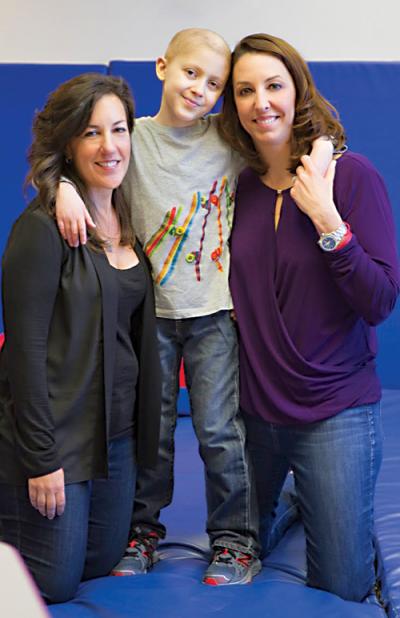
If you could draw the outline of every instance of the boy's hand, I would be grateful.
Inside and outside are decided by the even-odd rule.
[[[319,172],[324,176],[327,172],[329,165],[331,162],[333,157],[334,149],[332,141],[328,137],[322,136],[313,141],[312,145],[312,149],[310,153],[310,157],[313,163]]]
[[[60,233],[71,247],[76,247],[87,242],[87,226],[92,227],[96,227],[94,222],[81,198],[72,184],[65,182],[60,182],[58,188],[56,198],[56,206],[55,210],[57,223]]]
[[[342,220],[336,208],[333,198],[333,184],[335,172],[336,161],[331,160],[326,175],[322,175],[313,162],[310,156],[304,155],[301,159],[302,165],[297,168],[296,173],[296,179],[290,193],[300,210],[306,214],[312,221],[316,228],[319,234],[333,231],[341,225]]]

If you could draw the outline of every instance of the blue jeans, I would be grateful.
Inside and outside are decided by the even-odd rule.
[[[134,440],[130,437],[123,437],[112,441],[109,445],[109,478],[70,484],[66,486],[66,507],[63,515],[50,521],[33,508],[29,500],[27,486],[0,484],[0,516],[3,526],[3,540],[12,545],[21,553],[46,602],[51,603],[64,602],[74,597],[80,581],[108,575],[121,558],[127,543],[134,496],[135,472]]]
[[[279,426],[245,414],[249,448],[255,474],[261,527],[261,540],[264,552],[268,552],[273,509],[289,467],[293,470],[300,511],[305,529],[307,565],[307,585],[334,593],[347,600],[361,601],[372,591],[376,577],[374,563],[375,557],[373,508],[375,484],[382,457],[382,435],[379,403],[348,409],[329,419],[305,425]]]
[[[205,466],[207,513],[207,529],[212,547],[219,546],[242,550],[256,555],[259,551],[255,494],[250,489],[250,474],[245,444],[245,430],[238,403],[238,359],[236,329],[227,310],[206,316],[175,320],[158,318],[158,336],[163,378],[161,428],[158,465],[155,470],[138,470],[138,476],[132,534],[145,533],[153,529],[161,538],[165,538],[165,528],[159,521],[160,510],[171,503],[173,494],[174,437],[177,418],[177,399],[179,387],[179,371],[181,359],[184,359],[187,386],[190,399],[192,420],[200,448],[200,454]]]

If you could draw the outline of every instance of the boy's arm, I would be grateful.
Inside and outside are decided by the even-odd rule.
[[[313,141],[312,145],[312,149],[310,153],[310,157],[314,165],[321,174],[322,174],[324,177],[332,160],[334,152],[334,147],[332,141],[327,136],[322,136]]]
[[[68,243],[72,247],[76,247],[80,244],[86,244],[87,238],[87,226],[92,227],[96,227],[94,222],[87,209],[84,203],[71,182],[61,181],[59,184],[56,197],[56,204],[55,211],[57,224],[61,235]]]

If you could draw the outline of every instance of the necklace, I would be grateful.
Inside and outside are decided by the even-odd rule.
[[[114,207],[112,210],[106,213],[97,214],[95,221],[97,230],[100,237],[105,243],[105,251],[111,252],[119,246],[121,236],[120,225]]]

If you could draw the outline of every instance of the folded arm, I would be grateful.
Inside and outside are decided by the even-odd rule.
[[[326,176],[322,177],[308,157],[302,157],[303,166],[298,171],[298,179],[290,193],[298,206],[312,221],[319,234],[337,229],[343,221],[349,223],[352,233],[352,239],[342,248],[324,255],[334,280],[351,307],[370,325],[377,325],[387,317],[393,309],[399,292],[400,281],[393,215],[385,186],[381,177],[372,165],[365,158],[345,155],[338,163],[338,178],[333,192],[333,185],[336,162],[332,162]]]

